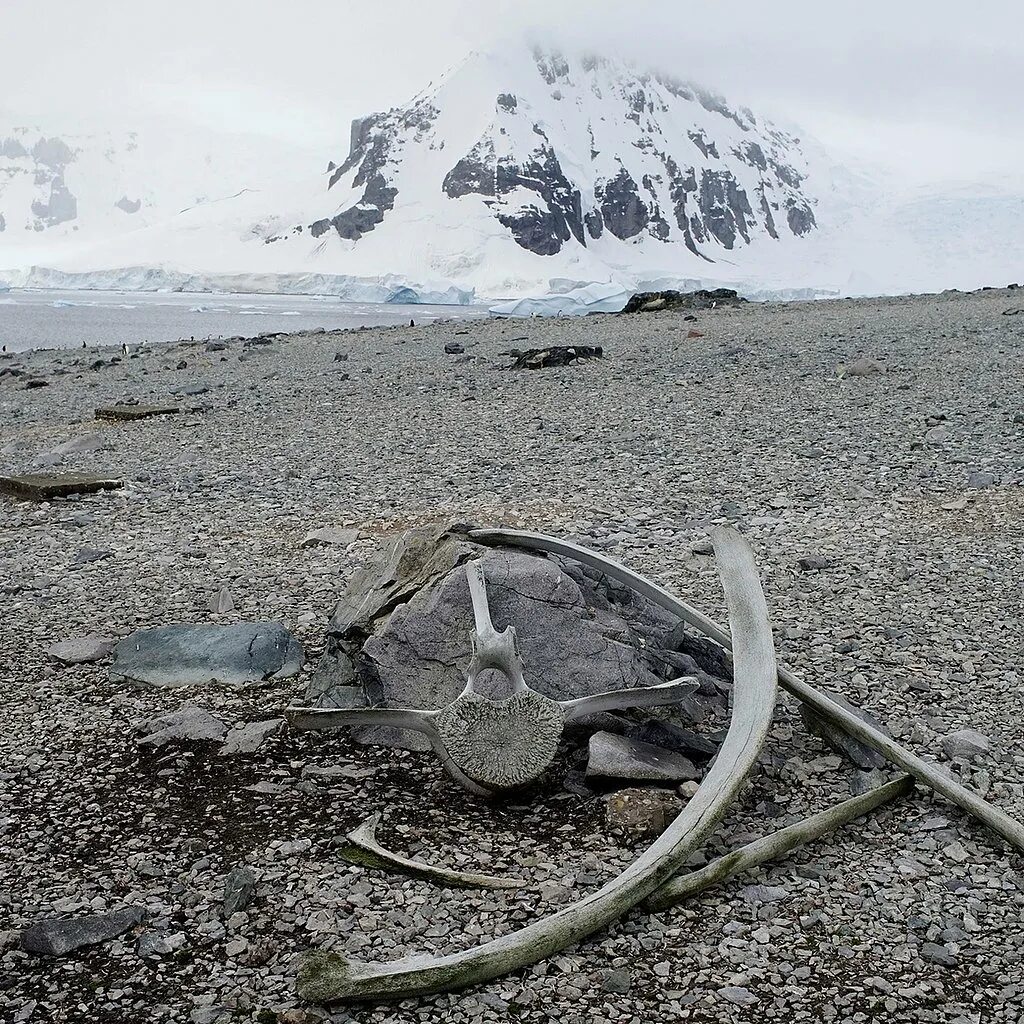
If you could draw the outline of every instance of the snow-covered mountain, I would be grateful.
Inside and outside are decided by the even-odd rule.
[[[39,127],[9,126],[0,123],[0,266],[13,266],[33,258],[81,251],[93,245],[163,223],[185,212],[271,182],[292,181],[315,157],[310,153],[290,153],[268,140],[246,136],[228,136],[195,128],[167,128],[143,132],[106,130],[87,135],[47,131]]]
[[[349,150],[294,181],[249,182],[263,166],[251,160],[235,172],[213,169],[191,186],[197,196],[226,198],[198,203],[177,193],[173,202],[151,200],[141,186],[108,174],[93,205],[101,212],[69,219],[77,187],[65,146],[16,140],[12,157],[0,148],[0,207],[11,231],[4,168],[24,164],[27,173],[14,204],[18,226],[49,238],[62,231],[64,246],[20,259],[0,234],[0,267],[20,268],[14,283],[317,290],[368,298],[367,284],[381,294],[502,297],[563,291],[573,282],[612,282],[633,286],[735,284],[752,293],[797,289],[894,291],[1003,282],[1024,252],[1024,203],[1019,192],[995,190],[901,195],[837,165],[819,145],[689,82],[602,57],[570,56],[522,45],[472,55],[408,104],[354,121]],[[976,229],[973,262],[963,258],[964,235]],[[992,229],[1002,238],[997,247],[987,242]]]

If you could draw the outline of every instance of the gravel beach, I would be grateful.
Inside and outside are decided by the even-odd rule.
[[[42,503],[0,496],[0,1021],[57,1022],[587,1022],[1018,1024],[1024,1017],[1024,859],[955,808],[923,790],[797,852],[658,915],[639,910],[565,954],[479,988],[386,1006],[302,1007],[293,995],[296,955],[315,945],[369,960],[465,948],[523,925],[606,883],[646,842],[608,827],[602,797],[581,785],[587,745],[570,745],[531,793],[493,806],[460,791],[431,754],[360,745],[345,736],[270,731],[255,751],[225,755],[209,740],[140,748],[138,723],[196,703],[229,727],[276,717],[300,695],[326,644],[327,619],[348,580],[394,532],[425,523],[509,524],[583,540],[724,620],[723,596],[706,536],[715,524],[735,524],[753,545],[773,621],[779,661],[875,714],[898,739],[1024,819],[1024,590],[1024,291],[993,290],[880,300],[848,300],[555,320],[459,322],[156,347],[42,352],[0,357],[0,474],[88,471],[123,478],[123,488]],[[304,645],[302,674],[246,687],[143,688],[109,678],[110,658],[68,665],[47,653],[55,643],[92,635],[109,641],[167,622],[282,622]],[[695,865],[850,796],[856,770],[803,728],[797,703],[783,694],[758,772]],[[522,890],[455,891],[342,861],[343,836],[375,811],[384,814],[377,838],[401,853],[528,882]],[[22,930],[48,918],[106,914],[140,908],[118,935],[56,957],[23,949]],[[601,345],[603,358],[542,370],[511,370],[509,351],[553,345]],[[94,409],[126,402],[178,407],[179,413],[123,422],[95,420]],[[256,884],[241,909],[223,908],[225,876],[245,866]],[[351,543],[301,546],[308,532],[332,526],[360,531]],[[965,728],[982,734],[981,750],[964,752],[950,737]]]

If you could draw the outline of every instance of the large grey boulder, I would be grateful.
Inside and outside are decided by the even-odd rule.
[[[113,913],[91,915],[75,918],[51,918],[40,921],[21,932],[21,945],[25,951],[44,955],[60,956],[82,947],[103,942],[120,935],[142,921],[144,914],[140,907],[130,907]]]
[[[157,686],[182,686],[217,682],[233,686],[292,676],[300,670],[304,657],[302,645],[279,623],[240,623],[231,625],[175,624],[138,631],[119,643],[115,649],[114,662],[109,671],[110,680]]]
[[[439,709],[454,700],[464,688],[474,622],[465,569],[467,561],[481,557],[495,628],[516,627],[527,685],[550,699],[566,700],[629,687],[651,686],[683,674],[676,666],[701,668],[673,642],[666,651],[666,638],[678,638],[677,622],[649,603],[570,562],[517,550],[488,548],[470,541],[465,533],[453,528],[407,531],[391,543],[379,561],[357,572],[339,601],[329,627],[328,649],[307,690],[306,703],[322,707],[388,706]],[[425,750],[428,741],[418,734],[375,728],[361,731],[359,739]],[[477,691],[496,700],[506,695],[504,678],[494,673],[482,676]]]

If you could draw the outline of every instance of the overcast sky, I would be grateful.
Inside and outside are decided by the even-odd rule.
[[[115,123],[150,127],[179,118],[218,129],[262,133],[336,157],[346,146],[352,117],[403,102],[471,50],[532,30],[573,46],[632,57],[721,91],[735,104],[795,123],[837,152],[883,163],[909,180],[1024,178],[1024,59],[1024,4],[1019,0],[857,0],[704,0],[617,0],[286,0],[0,0],[0,28],[5,44],[0,62],[0,112],[8,122],[84,132]]]

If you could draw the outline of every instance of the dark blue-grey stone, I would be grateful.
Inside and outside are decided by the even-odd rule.
[[[112,680],[157,686],[181,686],[217,682],[234,686],[293,676],[299,672],[305,655],[300,644],[282,625],[275,623],[240,623],[229,625],[206,625],[176,624],[138,631],[119,643],[114,652],[115,659],[109,673]]]

